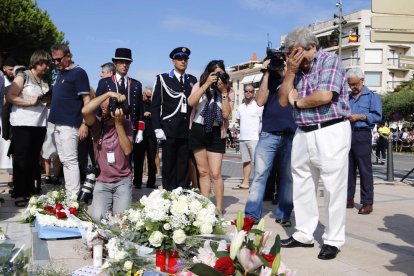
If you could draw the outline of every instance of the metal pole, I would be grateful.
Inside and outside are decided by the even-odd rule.
[[[342,40],[342,20],[343,22],[342,13],[342,0],[339,0],[339,37],[338,54],[340,59],[342,59],[341,56]]]
[[[386,181],[394,181],[394,175],[393,156],[393,141],[394,140],[390,139],[388,141],[388,147],[386,159],[387,159],[387,177]]]

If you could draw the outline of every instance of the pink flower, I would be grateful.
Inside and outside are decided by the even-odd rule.
[[[272,269],[269,267],[262,267],[260,272],[259,276],[271,276]]]
[[[247,272],[252,271],[263,265],[263,263],[259,257],[258,257],[254,251],[248,250],[250,249],[243,247],[245,248],[241,248],[237,255],[238,260],[243,267],[246,273]]]
[[[242,230],[238,232],[237,233],[237,229],[235,229],[235,232],[233,237],[231,241],[230,250],[230,257],[233,261],[234,260],[240,248],[244,241],[245,235],[246,237],[246,232]]]

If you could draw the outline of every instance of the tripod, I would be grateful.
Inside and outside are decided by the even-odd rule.
[[[414,170],[414,168],[410,170],[401,180],[402,183],[406,177],[407,178]]]

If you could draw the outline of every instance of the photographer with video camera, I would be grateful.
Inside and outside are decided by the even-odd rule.
[[[279,50],[275,50],[267,47],[267,56],[262,65],[263,78],[256,96],[256,101],[259,106],[264,106],[262,117],[262,129],[255,152],[254,161],[254,175],[245,209],[245,215],[254,218],[257,223],[262,215],[262,205],[266,188],[266,184],[273,166],[274,159],[275,163],[278,183],[277,187],[278,201],[278,205],[275,211],[276,222],[285,227],[291,226],[290,216],[293,208],[292,191],[292,178],[290,161],[293,136],[296,130],[296,125],[293,119],[292,112],[292,107],[282,107],[279,102],[279,89],[285,73],[285,53]]]
[[[219,213],[223,212],[223,202],[224,186],[221,174],[221,168],[223,156],[225,152],[227,131],[229,124],[228,120],[231,115],[231,111],[234,101],[234,93],[229,82],[229,76],[225,71],[224,61],[220,60],[213,60],[208,63],[200,78],[200,82],[194,85],[190,96],[187,103],[193,108],[190,121],[189,147],[193,151],[200,176],[200,188],[201,192],[204,196],[209,197],[211,188],[210,175],[213,182],[213,189],[216,200],[216,206]]]
[[[83,107],[82,112],[85,122],[91,129],[96,160],[100,170],[93,192],[92,212],[91,213],[93,218],[98,221],[110,210],[115,214],[122,212],[129,206],[132,198],[132,189],[131,168],[129,160],[129,156],[133,150],[133,132],[130,121],[125,118],[123,107],[126,99],[125,95],[114,92],[107,92],[92,100],[88,104]],[[102,110],[102,117],[96,116],[96,110],[100,107]]]

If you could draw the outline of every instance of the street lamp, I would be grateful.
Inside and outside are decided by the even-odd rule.
[[[338,18],[338,21],[336,21],[332,24],[335,26],[338,25],[339,37],[338,50],[338,54],[341,59],[342,38],[342,25],[348,24],[347,23],[346,19],[345,21],[342,15],[342,0],[338,0],[340,1],[336,3],[336,7],[338,7],[339,11],[339,15],[334,14],[334,18]]]

